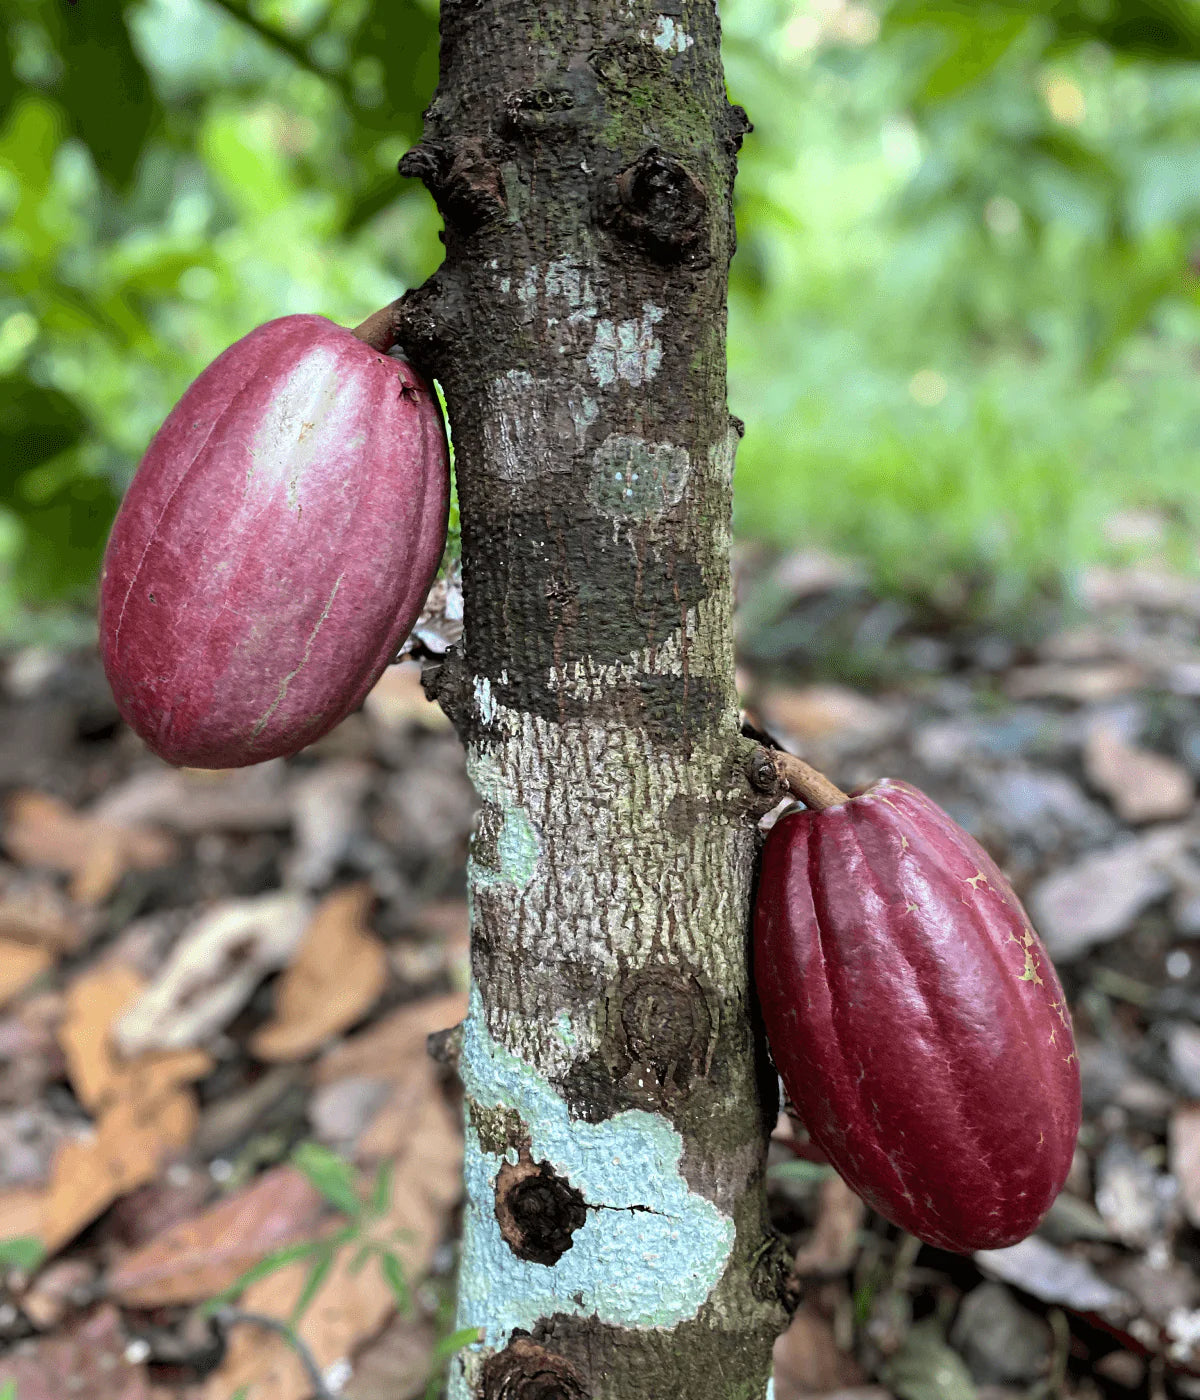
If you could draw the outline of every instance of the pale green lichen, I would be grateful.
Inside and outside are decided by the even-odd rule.
[[[601,512],[644,520],[656,519],[681,500],[690,472],[690,457],[686,449],[669,444],[646,442],[640,439],[615,434],[609,436],[593,455],[594,466],[588,489],[589,499]]]
[[[461,1076],[471,1107],[515,1109],[529,1132],[531,1160],[547,1163],[581,1193],[588,1207],[588,1221],[573,1234],[571,1246],[553,1266],[519,1259],[502,1237],[493,1206],[495,1177],[505,1157],[484,1149],[477,1134],[468,1127],[465,1166],[468,1199],[458,1325],[482,1327],[487,1347],[502,1346],[515,1327],[532,1328],[540,1318],[562,1313],[595,1318],[604,1324],[634,1328],[668,1328],[696,1316],[725,1271],[735,1240],[734,1223],[705,1198],[692,1191],[679,1170],[684,1140],[666,1119],[641,1110],[625,1111],[597,1124],[573,1120],[554,1087],[489,1036],[477,988],[473,989],[471,1009],[464,1027]]]

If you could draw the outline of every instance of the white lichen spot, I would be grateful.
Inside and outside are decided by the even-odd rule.
[[[507,277],[502,278],[499,285],[500,291],[504,294],[508,294],[511,289],[511,278]]]
[[[617,323],[604,319],[597,322],[594,342],[588,354],[588,364],[593,377],[603,388],[621,379],[636,387],[651,380],[657,372],[662,360],[662,346],[653,329],[665,317],[663,309],[647,302],[643,304],[642,318]]]
[[[517,291],[518,299],[525,304],[530,304],[536,299],[538,292],[538,284],[541,270],[535,265],[528,269]]]
[[[498,712],[498,705],[492,694],[491,683],[489,678],[481,676],[475,678],[474,687],[476,704],[482,723],[489,726],[494,722]]]
[[[693,45],[694,41],[676,22],[675,18],[665,15],[660,15],[651,34],[643,33],[656,47],[665,52],[678,55]]]

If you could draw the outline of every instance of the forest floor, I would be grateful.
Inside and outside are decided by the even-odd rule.
[[[409,664],[391,669],[358,714],[294,760],[224,773],[175,772],[154,760],[118,722],[95,657],[33,649],[2,658],[0,718],[0,1398],[23,1400],[306,1400],[316,1388],[355,1400],[412,1400],[435,1395],[451,1323],[461,1144],[453,1072],[426,1040],[463,1016],[467,961],[464,866],[474,804],[457,741]],[[1038,1235],[1014,1248],[963,1258],[924,1248],[871,1214],[830,1172],[772,1146],[771,1211],[793,1252],[802,1306],[776,1351],[778,1399],[1004,1400],[1008,1397],[1200,1397],[1200,817],[1200,583],[1145,569],[1090,573],[1072,622],[1022,645],[980,628],[922,625],[899,605],[873,597],[849,562],[809,553],[746,564],[741,590],[742,682],[749,717],[849,787],[886,775],[914,781],[980,838],[1011,876],[1057,964],[1074,1012],[1085,1095],[1084,1126],[1069,1183]]]

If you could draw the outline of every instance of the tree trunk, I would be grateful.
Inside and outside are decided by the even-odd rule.
[[[668,15],[640,0],[442,0],[441,79],[420,144],[401,164],[431,187],[446,220],[444,268],[398,307],[402,342],[444,385],[454,439],[462,524],[466,628],[463,648],[431,682],[460,731],[482,805],[470,857],[473,990],[460,1063],[466,1098],[468,1202],[458,1304],[459,1325],[483,1327],[486,1341],[455,1361],[450,1396],[513,1400],[763,1397],[773,1338],[782,1326],[778,1254],[767,1243],[762,1166],[776,1092],[751,1020],[746,929],[761,796],[750,779],[756,746],[741,738],[734,681],[729,558],[732,466],[738,430],[725,405],[725,295],[734,238],[731,185],[746,116],[726,101],[713,0],[681,0]]]

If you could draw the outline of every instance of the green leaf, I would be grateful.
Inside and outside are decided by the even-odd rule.
[[[483,1338],[483,1329],[476,1327],[466,1327],[458,1330],[439,1340],[433,1350],[430,1360],[430,1372],[425,1394],[425,1400],[437,1400],[442,1391],[441,1383],[447,1364],[454,1355],[465,1347],[479,1343]]]
[[[391,1202],[394,1182],[394,1163],[389,1159],[385,1159],[379,1164],[373,1184],[369,1208],[371,1216],[381,1216],[386,1212]]]
[[[235,1281],[205,1305],[205,1311],[212,1312],[235,1299],[250,1285],[292,1263],[329,1249],[326,1241],[307,1241],[281,1248],[269,1254],[248,1269]]]
[[[74,5],[47,6],[64,71],[56,96],[67,112],[74,134],[88,147],[99,170],[120,187],[128,188],[147,140],[163,116],[148,76],[132,44],[121,5],[84,0]]]
[[[0,1400],[17,1400],[16,1381],[7,1381],[0,1391]]]
[[[385,1252],[380,1254],[380,1266],[382,1275],[396,1299],[398,1310],[406,1315],[411,1309],[411,1293],[405,1277],[402,1262],[391,1252]]]
[[[823,1181],[834,1174],[834,1169],[827,1164],[797,1159],[777,1163],[768,1168],[768,1177],[773,1180],[788,1180],[806,1183]]]
[[[314,1265],[308,1276],[290,1317],[290,1324],[294,1329],[298,1325],[329,1273],[334,1261],[336,1251],[329,1247]]]
[[[17,1269],[25,1273],[32,1273],[38,1267],[45,1257],[45,1247],[39,1239],[32,1237],[17,1237],[0,1242],[0,1272],[9,1269]]]
[[[354,1166],[344,1158],[321,1145],[313,1142],[303,1142],[294,1149],[291,1158],[292,1163],[310,1182],[329,1204],[346,1215],[356,1217],[362,1214],[363,1206],[358,1194],[356,1172]]]
[[[56,389],[40,386],[21,375],[0,376],[0,499],[11,500],[14,482],[21,475],[78,442],[88,427],[88,420],[75,402]]]
[[[900,1349],[888,1364],[882,1378],[899,1400],[976,1400],[977,1391],[964,1360],[947,1345],[937,1320],[931,1318],[912,1327]]]

